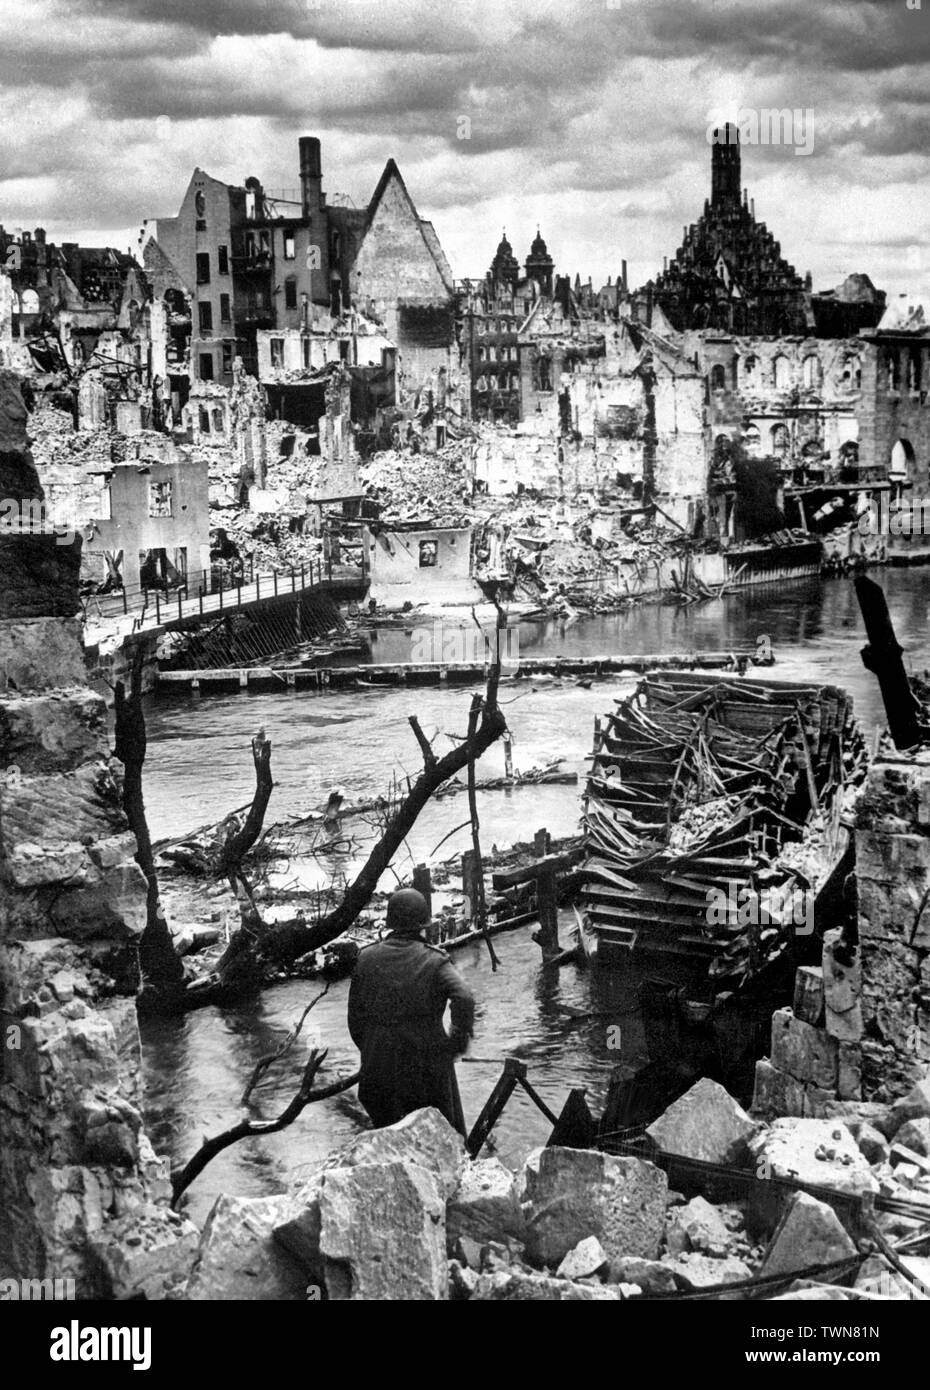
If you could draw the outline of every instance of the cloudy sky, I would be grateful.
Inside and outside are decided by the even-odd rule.
[[[315,133],[323,142],[324,188],[364,205],[388,156],[395,156],[422,215],[432,217],[457,278],[484,273],[504,225],[522,261],[539,222],[559,269],[603,282],[627,258],[631,283],[642,284],[680,244],[682,225],[698,217],[709,190],[708,122],[718,112],[796,108],[795,145],[758,144],[743,151],[743,182],[798,271],[812,270],[817,288],[835,284],[849,271],[864,271],[888,291],[930,299],[930,0],[260,0],[0,0],[0,219],[7,228],[46,226],[50,237],[135,247],[144,219],[174,214],[194,166],[232,183],[257,174],[270,189],[297,185],[297,137]]]

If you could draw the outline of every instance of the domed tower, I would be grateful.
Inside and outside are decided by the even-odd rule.
[[[505,229],[490,268],[489,277],[494,282],[515,286],[519,278],[519,265],[513,253],[513,249],[506,236]]]
[[[539,282],[542,295],[551,296],[554,267],[554,260],[549,256],[546,243],[537,227],[537,234],[531,245],[531,250],[525,264],[527,277]]]

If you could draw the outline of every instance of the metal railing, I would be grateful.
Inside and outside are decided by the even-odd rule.
[[[84,621],[89,627],[116,618],[133,615],[137,619],[132,630],[150,626],[158,627],[200,617],[209,617],[324,585],[363,583],[367,573],[367,565],[342,565],[321,559],[283,571],[261,573],[229,583],[220,574],[218,584],[211,586],[189,575],[185,583],[167,589],[150,587],[87,596],[84,603]]]

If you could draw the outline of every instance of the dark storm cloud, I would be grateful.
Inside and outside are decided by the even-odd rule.
[[[438,229],[457,273],[477,218],[546,221],[572,255],[596,257],[615,268],[617,247],[601,243],[628,238],[647,270],[678,244],[682,222],[695,220],[708,190],[707,112],[722,105],[812,108],[817,122],[813,155],[800,159],[784,148],[746,150],[742,171],[792,259],[832,270],[844,260],[828,219],[841,211],[849,224],[881,220],[883,206],[912,219],[911,239],[930,232],[924,198],[905,199],[899,184],[925,183],[929,170],[930,0],[921,13],[892,0],[611,0],[521,0],[76,0],[31,0],[27,11],[0,17],[0,102],[6,136],[0,190],[5,220],[126,227],[175,209],[195,163],[228,180],[258,171],[270,187],[293,183],[297,134],[320,134],[328,183],[366,200],[388,153],[396,156],[423,212],[440,217]],[[170,117],[169,139],[158,139],[156,117]],[[885,257],[893,255],[890,224],[881,234]],[[854,215],[842,200],[855,189]]]

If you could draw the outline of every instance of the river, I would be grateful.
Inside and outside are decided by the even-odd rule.
[[[272,741],[275,788],[268,819],[278,819],[319,806],[333,785],[342,785],[353,802],[382,793],[393,774],[416,773],[420,757],[406,719],[413,712],[441,752],[450,746],[444,733],[464,733],[471,691],[459,687],[171,698],[149,704],[145,795],[153,838],[191,829],[249,801],[254,783],[248,741],[260,725]],[[593,1109],[601,1105],[609,1072],[619,1061],[633,1071],[675,1049],[675,1041],[642,1019],[630,990],[615,979],[595,979],[574,966],[544,971],[527,927],[495,939],[502,966],[492,973],[485,948],[465,948],[455,959],[479,1000],[472,1060],[458,1065],[466,1121],[472,1123],[496,1081],[504,1054],[525,1058],[532,1083],[556,1112],[571,1086],[584,1086]],[[681,608],[656,605],[584,620],[521,625],[518,637],[521,656],[720,650],[770,639],[777,660],[770,676],[846,685],[867,735],[884,718],[876,681],[862,666],[860,651],[865,639],[851,580],[833,577],[754,587],[716,601]],[[147,1126],[157,1149],[177,1165],[197,1148],[202,1138],[239,1120],[238,1098],[257,1058],[275,1046],[317,987],[303,980],[268,989],[256,1002],[231,1010],[202,1009],[180,1020],[146,1021],[143,1034]],[[311,1164],[367,1123],[353,1091],[309,1108],[292,1127],[265,1140],[241,1142],[213,1161],[189,1191],[189,1212],[202,1221],[219,1191],[258,1195],[281,1190],[298,1165]],[[523,770],[561,758],[565,769],[584,774],[594,718],[634,685],[633,679],[593,683],[536,679],[502,684],[500,697],[513,733],[515,767]],[[484,846],[529,839],[539,826],[561,836],[578,829],[579,788],[555,785],[482,793],[479,807]],[[910,669],[921,672],[929,662],[930,569],[890,569],[879,576]],[[337,983],[307,1021],[329,1048],[327,1076],[354,1069],[358,1058],[345,1030],[346,981]],[[463,798],[453,796],[427,807],[396,866],[399,873],[432,855],[438,843],[466,817]],[[548,1135],[548,1123],[522,1093],[516,1093],[494,1135],[503,1160],[516,1159]],[[307,1050],[303,1043],[257,1092],[263,1118],[274,1115],[293,1095]],[[373,640],[373,661],[409,660],[409,633],[381,630]],[[313,861],[322,879],[351,869],[366,846],[360,843],[339,860]],[[496,744],[479,764],[479,778],[503,774],[503,751]],[[468,831],[448,838],[436,858],[445,858],[469,846]]]

